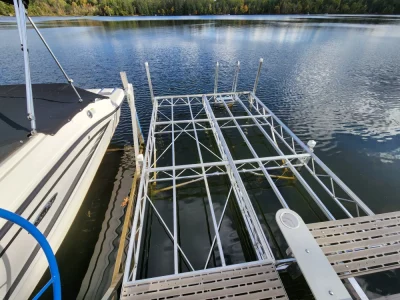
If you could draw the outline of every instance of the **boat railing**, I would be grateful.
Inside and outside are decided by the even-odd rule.
[[[26,91],[27,117],[31,124],[31,135],[35,134],[37,130],[36,123],[32,90],[32,86],[30,68],[29,54],[27,36],[27,18],[54,60],[66,79],[68,83],[74,91],[78,98],[79,103],[83,101],[79,93],[75,87],[71,78],[67,74],[54,54],[47,43],[37,27],[33,21],[28,15],[23,0],[13,0],[14,2],[15,13],[20,40],[21,46],[21,50],[23,51],[24,59],[25,81]]]
[[[61,300],[61,285],[60,276],[57,263],[56,258],[52,249],[49,243],[46,238],[39,230],[39,229],[27,220],[20,216],[12,212],[0,208],[0,217],[16,224],[24,229],[30,233],[36,240],[39,244],[43,250],[49,264],[49,268],[51,276],[50,280],[44,285],[41,289],[33,298],[33,300],[39,299],[48,288],[53,284],[53,300]]]

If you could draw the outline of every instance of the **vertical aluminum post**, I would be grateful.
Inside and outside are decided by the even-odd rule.
[[[234,77],[232,88],[232,92],[235,93],[236,91],[238,78],[240,67],[240,60],[239,62],[238,60],[237,65]]]
[[[262,64],[263,62],[263,58],[260,58],[259,63],[259,65],[255,81],[253,89],[253,94],[257,93],[256,92],[257,87],[261,71]]]
[[[25,78],[26,86],[26,90],[27,112],[27,117],[30,121],[31,125],[31,134],[36,134],[36,125],[34,109],[33,100],[31,78],[30,73],[29,56],[27,40],[25,9],[22,0],[19,0],[18,6],[15,9],[16,14],[19,14],[19,17],[17,17],[17,23],[18,23],[21,45],[24,57]]]
[[[73,84],[73,80],[68,76],[62,67],[60,63],[52,51],[42,35],[31,18],[28,16],[26,12],[25,13],[27,18],[38,35],[47,49],[54,60],[63,74],[66,79],[73,89],[76,95],[78,96],[79,102],[81,102],[83,101],[80,95]]]
[[[145,62],[145,65],[147,77],[150,91],[151,98],[153,105],[154,103],[154,95],[151,79],[150,73],[149,66],[148,62]]]
[[[218,84],[218,78],[219,66],[219,62],[216,63],[215,76],[214,90],[214,94],[218,93],[217,92]],[[214,96],[215,98],[215,95]]]
[[[121,79],[123,84],[123,86],[127,99],[130,108],[131,116],[132,128],[134,147],[136,170],[139,170],[138,158],[139,154],[138,127],[137,124],[137,115],[135,105],[133,88],[132,84],[128,83],[127,77],[125,72],[120,72]]]

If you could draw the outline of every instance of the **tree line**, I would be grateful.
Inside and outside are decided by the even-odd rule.
[[[254,14],[322,14],[326,13],[333,14],[400,14],[400,0],[31,0],[28,12],[32,15],[90,15],[113,16],[144,15],[142,16],[167,15],[198,15],[237,14],[247,15]],[[13,15],[13,7],[0,1],[0,15]]]

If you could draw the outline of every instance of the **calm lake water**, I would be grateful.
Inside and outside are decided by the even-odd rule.
[[[400,210],[399,194],[400,144],[400,17],[352,16],[347,17],[335,16],[261,16],[243,17],[223,16],[225,17],[147,18],[35,18],[40,29],[67,72],[77,85],[84,88],[121,87],[119,72],[126,71],[135,88],[137,110],[146,137],[152,109],[144,66],[145,61],[149,61],[155,95],[200,93],[213,91],[215,62],[220,61],[219,90],[230,91],[236,60],[241,62],[238,90],[249,90],[252,86],[260,57],[265,59],[257,93],[259,98],[269,107],[304,141],[311,139],[317,140],[316,154],[376,213]],[[0,84],[23,83],[23,61],[16,28],[11,18],[0,18]],[[33,31],[28,30],[30,50],[33,83],[63,82],[62,75]],[[368,276],[360,281],[371,297],[393,293],[398,282],[393,271],[381,276]],[[65,284],[71,289],[68,299],[76,298],[90,258],[90,251],[86,251],[81,266],[71,279],[71,259],[59,258],[62,272],[69,275]],[[130,118],[125,104],[119,127],[112,141],[112,147],[122,147],[131,143]],[[95,185],[117,179],[116,174],[121,164],[114,162],[121,156],[115,155],[110,168],[104,168],[110,178],[96,178]],[[101,193],[90,192],[85,202],[98,203],[109,201],[112,187]],[[96,241],[88,240],[84,246],[92,250]],[[100,225],[105,209],[100,208],[97,221]],[[384,288],[381,284],[383,280],[392,283]],[[92,232],[99,234],[100,227]]]

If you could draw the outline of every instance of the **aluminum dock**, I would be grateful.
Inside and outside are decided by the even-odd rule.
[[[279,274],[291,265],[297,264],[315,299],[368,299],[354,277],[400,267],[400,211],[376,216],[314,153],[315,141],[302,142],[256,95],[262,64],[261,58],[252,91],[237,91],[240,63],[238,62],[233,78],[232,90],[228,92],[218,92],[218,62],[216,67],[214,91],[210,93],[172,96],[154,96],[148,63],[146,68],[153,107],[149,131],[143,157],[137,152],[137,191],[135,182],[129,209],[130,235],[125,266],[115,273],[115,284],[122,281],[121,299],[220,299],[227,298],[250,299],[289,299]],[[180,232],[178,212],[179,189],[191,185],[201,185],[205,190],[212,238],[201,266],[192,263],[180,242]],[[172,241],[173,260],[168,262],[171,266],[171,274],[149,278],[139,276],[140,262],[143,258],[146,222],[150,211],[155,215]],[[246,174],[263,181],[268,185],[281,208],[275,211],[277,230],[287,246],[288,257],[276,259],[271,234],[260,219],[244,178]],[[234,204],[238,209],[253,254],[253,259],[233,264],[226,259],[227,253],[220,230],[229,204]],[[319,222],[306,225],[300,215],[293,211],[290,198],[279,183],[283,181],[295,182],[304,191],[323,220]],[[155,202],[154,186],[163,191],[169,191],[173,214],[165,221]],[[242,159],[235,157],[232,143],[227,141],[227,130],[235,130],[241,139],[239,143],[248,150],[249,157]],[[178,163],[177,148],[184,146],[182,136],[192,141],[191,163],[185,164]],[[210,182],[216,178],[225,178],[228,192],[222,195]],[[133,87],[125,83],[125,90],[130,101],[133,116],[135,117]],[[262,141],[256,145],[249,135],[249,130],[255,130]],[[139,151],[137,136],[137,121],[133,117],[135,148]],[[225,199],[223,205],[215,202],[216,195]],[[196,241],[196,231],[190,237]],[[125,248],[123,236],[121,246]]]

